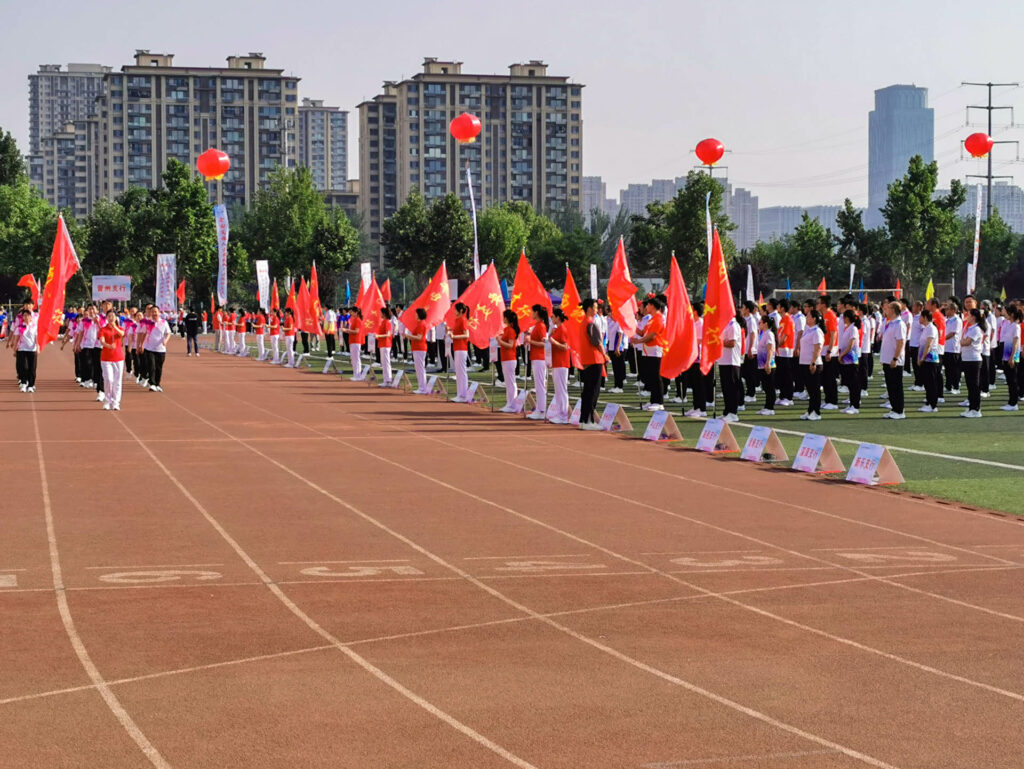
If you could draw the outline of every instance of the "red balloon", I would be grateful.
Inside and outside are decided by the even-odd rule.
[[[969,135],[964,143],[966,149],[971,156],[977,158],[983,157],[990,152],[994,144],[994,140],[989,135],[979,132]]]
[[[725,149],[722,142],[713,138],[707,138],[697,144],[695,150],[697,156],[704,165],[712,166],[718,162],[723,156]]]
[[[474,141],[481,131],[481,122],[479,118],[469,113],[463,113],[451,121],[450,126],[450,133],[459,143],[468,143]]]
[[[230,168],[230,160],[228,155],[220,150],[211,148],[200,155],[197,159],[197,169],[208,181],[221,179],[227,172]]]

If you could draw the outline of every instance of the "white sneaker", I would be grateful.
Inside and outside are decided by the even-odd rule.
[[[800,414],[800,420],[804,421],[808,421],[810,414],[807,412],[803,412],[805,413]]]
[[[848,387],[844,386],[840,386],[839,388],[838,386],[838,392],[842,394],[847,394],[850,392],[849,391]]]
[[[96,399],[99,403],[100,402],[105,400],[105,396],[104,393],[98,393]]]
[[[702,410],[696,409],[692,409],[685,412],[685,417],[698,418],[705,418],[707,413]]]
[[[543,421],[545,418],[545,414],[542,412],[534,411],[527,415],[527,419],[538,421]]]
[[[754,402],[756,401],[756,397],[751,395],[748,395],[744,396],[744,403],[749,403]]]
[[[890,411],[884,414],[883,413],[882,418],[891,419],[895,418],[894,413],[895,412]]]
[[[970,410],[964,415],[968,418],[981,418],[982,416],[980,410]]]
[[[506,413],[511,413],[513,410],[513,408],[507,405],[498,409],[499,412]]]
[[[901,413],[889,412],[887,415],[889,418],[897,420],[902,420],[906,418],[905,413]]]
[[[27,392],[30,393],[34,393],[37,391],[36,390],[35,386],[30,386],[27,388]]]
[[[563,425],[568,423],[567,419],[563,417],[553,417],[548,420],[551,424]]]
[[[836,404],[826,403],[822,405],[822,410],[829,411],[835,410],[839,410],[839,406]]]
[[[745,411],[745,405],[739,405],[737,408],[738,413],[739,412],[741,412]]]
[[[868,390],[862,390],[861,393],[861,397],[863,398],[868,396],[869,394]]]
[[[725,422],[730,423],[739,422],[739,417],[735,414],[726,414],[721,418]]]
[[[806,416],[808,421],[821,421],[822,416],[816,413],[810,413]]]
[[[942,404],[946,403],[945,402],[945,398],[943,397],[938,397],[937,399],[937,403]]]
[[[705,409],[708,410],[712,410],[715,406],[714,402],[706,402],[705,405]]]
[[[590,431],[599,431],[602,429],[599,424],[595,423],[587,423],[579,425],[579,430]]]
[[[115,404],[112,406],[112,410],[117,411],[121,410],[119,404]]]
[[[82,381],[80,377],[76,377],[75,381],[77,382],[75,383],[81,383],[81,381]]]
[[[763,409],[758,412],[759,415],[764,416],[771,416],[775,415],[775,414],[774,410],[768,409]]]
[[[958,403],[958,405],[962,407],[969,407],[970,403],[969,400],[964,400]]]
[[[155,385],[151,385],[150,387],[149,385],[149,390],[155,392],[159,391],[159,388]]]
[[[960,395],[962,391],[958,388],[957,388],[955,389],[948,390],[946,394],[951,395]]]
[[[147,388],[149,385],[149,381],[147,378],[143,378],[140,383],[140,387]]]
[[[651,395],[650,391],[642,390],[641,389],[638,393],[640,397],[648,397]]]
[[[664,406],[661,404],[649,404],[647,410],[650,411],[664,411]]]
[[[672,402],[677,404],[681,404],[683,403],[683,399],[679,397],[674,397],[673,399],[672,397]]]
[[[103,407],[104,410],[111,410],[111,404],[108,402],[104,402]]]
[[[162,386],[157,386],[156,391],[162,393],[163,391]]]
[[[890,401],[886,401],[880,405],[881,408],[886,409],[892,409]]]
[[[82,387],[87,388],[85,389],[95,388],[95,383],[91,380],[86,380],[86,381],[82,383]]]
[[[624,392],[623,388],[615,387],[613,387],[607,392],[615,394],[620,394]]]
[[[987,399],[991,396],[989,392],[981,392],[979,396],[983,399]]]
[[[910,388],[911,391],[920,392],[922,392],[926,389],[922,386],[918,385],[915,385]]]
[[[860,413],[858,408],[851,406],[842,410],[842,413],[850,415],[856,415]]]
[[[22,382],[19,386],[20,391],[23,393],[27,392],[28,388],[27,384],[23,383]]]
[[[1018,405],[1013,405],[1007,404],[1000,407],[1002,411],[1014,412],[1019,410]]]
[[[793,401],[788,399],[781,399],[777,401],[777,405],[782,406],[791,406],[793,405]]]
[[[918,411],[924,413],[935,413],[938,411],[937,407],[933,409],[930,405],[926,405],[919,408]]]

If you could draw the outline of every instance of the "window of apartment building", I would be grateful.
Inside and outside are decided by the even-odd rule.
[[[580,127],[575,125],[571,127],[571,133],[574,134],[579,134],[580,132]]]
[[[572,146],[580,146],[580,140],[576,138],[570,140],[572,141],[570,142]]]
[[[581,88],[577,86],[578,87],[572,87],[571,90],[571,95],[574,96],[579,96],[581,93]]]
[[[574,159],[578,159],[580,156],[580,152],[578,151],[572,151],[570,157]]]
[[[114,103],[112,106],[113,111],[116,112],[122,112],[123,106],[121,103]]]
[[[120,86],[122,83],[122,75],[112,75],[108,78],[110,85],[116,85]]]

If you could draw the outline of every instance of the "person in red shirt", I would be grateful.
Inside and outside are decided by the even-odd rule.
[[[238,309],[235,328],[236,348],[236,355],[239,357],[246,357],[248,353],[248,349],[246,345],[246,320],[250,317],[242,307]]]
[[[568,375],[570,364],[570,352],[567,334],[564,325],[566,317],[563,311],[559,308],[555,308],[552,313],[552,322],[554,327],[549,336],[551,347],[551,372],[554,389],[554,395],[547,411],[548,421],[554,424],[567,424],[569,417],[568,384]]]
[[[594,321],[598,306],[596,299],[587,298],[580,304],[586,316],[586,320],[578,353],[580,359],[583,388],[581,399],[580,430],[601,430],[595,419],[595,411],[600,391],[600,383],[607,357],[605,351],[602,333]]]
[[[276,366],[280,361],[280,352],[279,348],[280,340],[281,318],[280,311],[271,309],[268,325],[273,351],[273,362]]]
[[[261,309],[258,309],[256,314],[253,318],[252,325],[253,332],[256,337],[258,352],[258,360],[263,361],[266,356],[264,335],[266,326],[266,317]]]
[[[536,407],[526,418],[533,420],[542,420],[546,419],[547,399],[547,359],[546,352],[549,322],[547,308],[540,304],[534,304],[532,308],[532,326],[529,333],[529,357],[534,383],[536,399]]]
[[[284,317],[282,325],[282,329],[285,340],[288,363],[285,364],[286,367],[295,367],[295,357],[296,321],[293,309],[289,307],[284,310]]]
[[[213,317],[213,328],[215,336],[215,349],[222,352],[224,348],[224,337],[223,328],[225,317],[225,313],[223,307],[219,307]]]
[[[650,403],[643,406],[644,410],[658,411],[663,410],[663,385],[660,368],[664,350],[667,345],[665,335],[666,328],[661,301],[657,297],[649,296],[645,303],[645,309],[650,318],[641,335],[633,338],[632,342],[642,344],[644,356],[642,362],[647,369],[645,378],[648,383],[650,394]]]
[[[201,314],[202,329],[202,333],[205,335],[208,329],[208,319],[209,321],[208,313],[204,310]]]
[[[454,305],[455,317],[448,329],[448,333],[452,341],[453,361],[456,375],[457,391],[454,402],[466,403],[470,401],[468,393],[469,385],[467,369],[468,357],[469,329],[469,307],[462,302],[458,302]]]
[[[832,306],[830,295],[824,294],[819,297],[817,308],[824,320],[825,328],[825,340],[822,347],[821,353],[823,361],[821,386],[824,396],[824,402],[823,409],[828,410],[838,410],[838,389],[840,372],[838,350],[839,323],[838,316]],[[840,306],[841,312],[844,307]]]
[[[385,306],[380,309],[380,320],[374,334],[379,355],[383,379],[379,387],[389,387],[392,378],[391,355],[393,340],[393,325],[391,320],[392,314],[389,307]]]
[[[788,406],[793,405],[794,388],[793,357],[795,346],[795,326],[793,317],[783,309],[780,313],[780,322],[777,337],[778,344],[776,377],[779,383],[779,396],[778,405]]]
[[[363,327],[362,313],[360,307],[352,307],[347,324],[342,326],[342,330],[347,333],[350,357],[353,372],[352,381],[363,381],[366,375],[362,369],[361,354],[365,333]]]
[[[233,312],[226,312],[223,323],[225,342],[225,348],[222,352],[233,356],[236,352],[235,345],[235,339],[236,321],[237,315]]]
[[[428,330],[426,322],[427,313],[425,309],[421,307],[415,310],[416,320],[413,328],[406,330],[405,335],[410,342],[417,380],[416,394],[430,394],[426,389],[426,373],[427,335]]]
[[[120,404],[124,371],[125,351],[123,340],[125,333],[119,324],[116,311],[110,310],[106,316],[107,323],[98,333],[98,337],[102,345],[101,349],[100,358],[104,386],[105,400],[102,407],[106,410],[120,410]]]
[[[517,352],[517,343],[520,332],[517,314],[511,310],[505,310],[503,314],[503,320],[505,324],[497,340],[499,348],[499,355],[506,392],[506,404],[498,410],[508,413],[514,411],[513,403],[518,395],[518,388],[516,378]]]

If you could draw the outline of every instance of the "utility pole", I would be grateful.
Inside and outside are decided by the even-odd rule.
[[[987,105],[967,105],[967,111],[968,123],[971,109],[981,109],[987,111],[987,135],[992,138],[993,126],[993,110],[1010,110],[1012,126],[1014,120],[1012,106],[993,106],[992,102],[993,88],[1002,87],[1019,87],[1019,83],[1015,82],[999,83],[962,82],[961,85],[981,87],[987,88]],[[970,177],[987,178],[987,194],[986,219],[990,219],[992,211],[992,178],[1012,178],[1012,176],[1003,176],[993,177],[993,164],[992,153],[989,152],[987,158],[987,174],[983,176],[979,175],[967,175]],[[995,141],[994,144],[1004,144],[1011,143],[1018,144],[1014,141]]]

